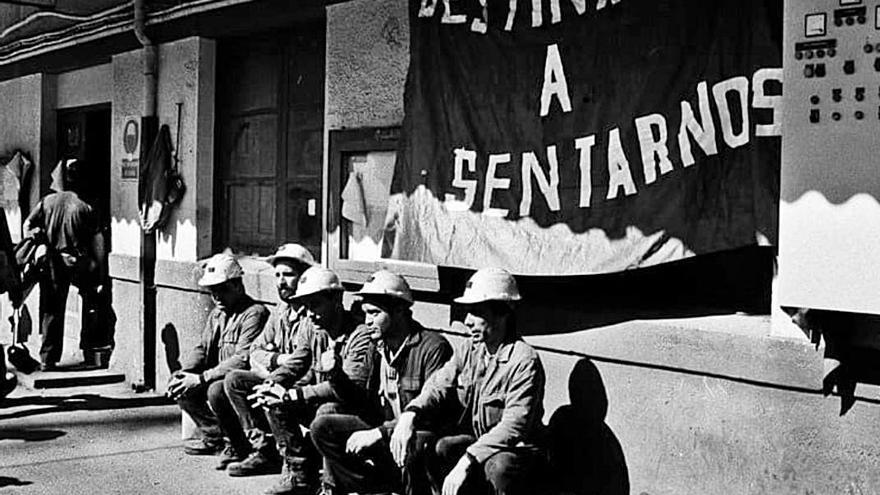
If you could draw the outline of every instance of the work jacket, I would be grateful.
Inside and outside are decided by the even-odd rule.
[[[375,361],[375,345],[366,326],[357,323],[348,312],[344,311],[341,320],[341,330],[336,339],[332,338],[327,330],[312,323],[304,326],[296,333],[291,371],[291,377],[296,380],[296,386],[300,388],[306,401],[317,403],[333,401],[344,401],[347,394],[341,394],[331,383],[326,383],[330,377],[341,372],[345,374],[353,385],[359,389],[365,388],[372,372]],[[341,362],[341,369],[323,370],[321,363],[321,355],[328,350],[335,350]]]
[[[350,333],[342,337],[338,345],[337,365],[334,369],[315,371],[315,383],[303,385],[301,389],[304,400],[308,403],[319,404],[329,402],[336,402],[353,413],[358,413],[359,405],[349,400],[350,394],[346,394],[337,385],[337,381],[332,379],[333,376],[344,376],[348,386],[361,390],[365,389],[377,361],[376,346],[371,337],[371,332],[365,325],[359,325]],[[325,351],[330,349],[332,344],[329,338],[324,343],[320,343],[315,347],[323,347]],[[320,331],[317,340],[324,340],[321,336],[326,336],[326,332]]]
[[[401,410],[421,392],[423,385],[433,373],[441,368],[452,357],[452,348],[446,339],[438,333],[425,328],[415,320],[410,320],[408,334],[395,355],[390,359],[382,341],[376,346],[374,361],[366,387],[352,386],[347,374],[337,374],[330,377],[329,383],[346,402],[355,406],[359,415],[370,424],[378,424],[384,438],[388,438],[396,425],[398,417],[394,409]],[[389,404],[383,389],[383,373],[389,370],[397,376],[397,391],[399,407]],[[451,410],[440,408],[437,414],[426,415],[433,419]],[[437,424],[426,417],[421,417],[420,425]]]
[[[545,374],[537,352],[522,340],[517,339],[502,344],[494,355],[489,354],[484,343],[474,344],[468,340],[456,350],[451,360],[430,377],[419,396],[409,403],[405,410],[417,411],[417,418],[424,413],[440,407],[447,401],[456,401],[463,407],[458,426],[461,430],[475,435],[478,439],[466,449],[480,464],[499,451],[518,449],[536,449],[542,425]]]
[[[182,370],[201,374],[208,382],[223,378],[228,371],[235,369],[247,369],[250,349],[253,342],[264,328],[269,312],[263,305],[256,302],[246,294],[234,307],[228,309],[214,308],[208,317],[198,343],[182,362]]]
[[[311,323],[303,306],[293,306],[282,301],[273,310],[263,330],[253,343],[250,355],[251,369],[263,378],[272,377],[273,381],[284,384],[293,384],[291,380],[292,370],[278,364],[279,354],[293,354],[296,343],[296,335],[300,328]]]

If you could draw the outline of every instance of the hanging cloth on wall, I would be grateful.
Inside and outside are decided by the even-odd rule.
[[[356,224],[366,227],[368,222],[366,201],[365,199],[362,180],[360,174],[355,171],[351,171],[341,195],[342,203],[341,213],[344,218]]]
[[[139,185],[139,213],[141,225],[144,231],[148,233],[161,228],[166,224],[173,205],[180,201],[185,191],[185,186],[176,166],[171,164],[173,159],[170,131],[167,125],[162,125],[154,142],[140,171],[141,181]]]

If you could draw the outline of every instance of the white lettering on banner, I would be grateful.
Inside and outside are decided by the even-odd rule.
[[[510,0],[509,5],[509,11],[508,15],[507,20],[504,27],[505,31],[511,31],[513,27],[513,24],[516,13],[517,7],[517,0]]]
[[[543,24],[542,13],[542,0],[531,0],[532,10],[532,27],[539,27]]]
[[[605,8],[607,4],[607,0],[598,0],[596,6],[596,10],[601,10]],[[613,4],[617,4],[622,0],[611,0],[612,5]]]
[[[462,24],[467,22],[467,16],[463,14],[457,14],[453,15],[451,11],[450,0],[444,0],[444,10],[443,14],[441,18],[441,22],[445,24]]]
[[[659,165],[661,175],[673,171],[673,166],[668,157],[669,151],[666,142],[668,138],[666,120],[660,113],[636,118],[635,123],[639,140],[646,185],[656,181],[656,170]],[[652,128],[656,128],[659,134],[659,139],[655,140]]]
[[[546,199],[550,211],[560,211],[560,203],[558,191],[559,183],[559,175],[556,145],[547,146],[547,158],[549,166],[549,179],[543,173],[535,153],[530,151],[522,154],[521,176],[523,191],[519,211],[520,217],[526,217],[530,215],[532,200],[532,175],[537,179],[539,188]]]
[[[474,18],[471,27],[471,31],[477,32],[483,34],[487,33],[488,14],[486,4],[486,0],[480,0],[481,12],[482,18]]]
[[[502,154],[490,154],[486,176],[483,206],[483,214],[490,216],[494,216],[503,217],[507,216],[508,209],[491,208],[492,195],[495,189],[509,189],[510,185],[510,178],[498,178],[496,175],[498,165],[509,163],[511,159],[511,153],[504,153]]]
[[[546,21],[543,15],[542,4],[544,0],[531,0],[527,3],[531,9],[528,19],[530,19],[528,26],[532,28],[539,28],[545,25]],[[442,0],[444,4],[444,9],[440,22],[444,24],[465,24],[470,17],[464,13],[453,14],[450,5],[450,0]],[[478,0],[483,8],[481,16],[471,18],[470,31],[486,34],[487,30],[488,19],[485,0]],[[433,18],[436,12],[438,0],[421,0],[418,18]],[[504,30],[509,31],[513,30],[517,16],[518,0],[509,0]],[[562,21],[562,11],[559,0],[549,0],[551,17],[550,22],[555,25]],[[587,0],[569,0],[577,16],[583,16],[587,10]],[[608,4],[608,0],[597,0],[595,7],[596,11],[604,10]],[[623,0],[611,0],[610,4],[615,6]]]
[[[436,0],[423,0],[419,12],[419,17],[431,17],[434,15],[436,7]]]
[[[735,148],[747,144],[749,140],[749,123],[748,100],[749,82],[747,78],[741,76],[729,79],[716,84],[713,88],[713,93],[719,113],[722,135],[726,143],[732,148]],[[741,131],[738,135],[734,133],[727,94],[731,92],[736,92],[739,100],[742,119]]]
[[[683,166],[687,167],[693,165],[695,161],[692,152],[688,132],[692,135],[708,157],[718,153],[715,137],[715,128],[711,113],[706,81],[697,84],[698,103],[701,122],[696,122],[690,102],[681,101],[681,123],[678,136],[679,146]]]
[[[633,181],[628,161],[625,155],[620,139],[618,127],[609,131],[608,140],[607,158],[609,178],[609,184],[606,199],[610,200],[616,198],[620,187],[624,187],[624,194],[628,196],[636,193],[636,187]]]
[[[544,81],[541,95],[540,108],[540,116],[545,117],[549,112],[549,108],[554,94],[558,99],[563,112],[570,112],[572,108],[565,76],[558,47],[556,44],[552,44],[547,47],[547,54],[545,62],[544,75]]]
[[[604,150],[596,151],[605,154],[608,186],[606,200],[616,199],[622,192],[626,196],[638,194],[639,187],[649,186],[657,181],[658,175],[666,175],[678,168],[690,167],[695,163],[691,140],[695,141],[707,157],[719,154],[716,128],[720,128],[724,142],[730,150],[748,144],[752,133],[757,137],[775,137],[780,135],[779,123],[781,96],[766,95],[764,87],[770,81],[782,82],[782,70],[761,68],[750,77],[737,76],[718,82],[711,89],[714,98],[710,97],[707,81],[700,81],[696,86],[696,97],[700,116],[696,118],[690,101],[680,101],[679,123],[671,122],[669,117],[656,113],[636,117],[631,124],[635,128],[625,134],[637,137],[639,149],[628,151],[640,154],[645,180],[637,185],[633,177],[625,145],[633,147],[632,141],[622,142],[619,127],[610,128]],[[530,150],[496,154],[478,158],[476,151],[462,147],[454,150],[454,172],[451,187],[464,190],[464,201],[456,200],[456,194],[446,193],[445,200],[449,209],[470,209],[474,202],[479,180],[484,180],[483,211],[486,215],[507,216],[509,208],[492,208],[493,193],[499,189],[512,189],[509,174],[499,173],[499,166],[511,163],[512,156],[522,160],[512,165],[519,167],[521,181],[518,201],[509,199],[504,204],[509,207],[517,203],[519,216],[530,216],[534,200],[533,179],[536,183],[550,211],[562,211],[559,191],[561,177],[574,177],[573,173],[579,173],[578,207],[586,208],[592,207],[593,167],[593,153],[596,143],[595,134],[589,134],[564,144],[547,145],[547,170],[541,167],[537,152]],[[754,91],[753,108],[772,111],[771,123],[751,126],[747,94]],[[671,156],[668,144],[669,130],[678,128],[679,157]],[[465,168],[475,176],[478,160],[488,159],[485,177],[465,178]],[[571,146],[575,149],[572,163],[558,163],[559,151]],[[562,96],[568,98],[567,90],[547,91],[547,107],[552,94],[558,95],[561,106],[565,107]],[[738,99],[740,112],[730,112],[729,104]],[[565,166],[578,167],[578,172],[566,172]],[[597,173],[605,173],[599,165]]]
[[[757,70],[754,74],[752,80],[752,89],[753,93],[752,106],[755,108],[767,108],[772,109],[772,117],[771,124],[760,124],[755,126],[755,136],[781,136],[782,132],[781,125],[781,119],[782,95],[767,96],[765,92],[765,83],[771,80],[782,81],[783,77],[783,73],[782,69],[772,69],[766,68]]]
[[[591,156],[592,148],[595,143],[595,135],[585,136],[575,139],[575,148],[580,151],[579,156],[580,184],[579,207],[585,208],[590,206],[592,190],[591,169]]]
[[[477,181],[472,179],[468,180],[464,179],[463,166],[466,161],[469,172],[476,172],[476,162],[477,156],[475,151],[459,148],[454,151],[454,177],[452,182],[452,186],[460,189],[464,189],[465,193],[463,203],[464,208],[469,209],[472,207],[475,198],[477,185]],[[455,199],[454,195],[447,194],[445,199],[449,202]]]
[[[560,0],[550,0],[551,14],[551,22],[555,24],[561,22],[561,17]]]

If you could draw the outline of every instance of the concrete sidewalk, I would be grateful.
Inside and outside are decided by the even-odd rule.
[[[246,478],[232,478],[213,468],[217,457],[192,457],[182,453],[179,409],[166,398],[152,394],[135,394],[122,384],[39,391],[20,387],[0,403],[0,494],[136,494],[145,493],[168,494],[258,494],[273,483],[275,475]]]

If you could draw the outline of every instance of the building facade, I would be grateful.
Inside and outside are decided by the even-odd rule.
[[[376,173],[389,182],[396,141],[404,116],[404,90],[409,58],[409,14],[406,0],[305,1],[247,0],[147,1],[146,34],[158,48],[156,111],[159,125],[169,125],[177,163],[188,190],[155,240],[154,263],[139,222],[138,168],[144,143],[131,139],[143,122],[146,92],[143,48],[132,30],[134,14],[129,2],[56,2],[78,12],[77,19],[33,16],[40,8],[0,4],[0,103],[0,153],[26,149],[36,166],[29,204],[48,190],[57,161],[70,156],[88,157],[98,192],[107,208],[106,222],[112,247],[108,265],[118,320],[111,368],[125,373],[127,381],[163,391],[174,356],[193,344],[210,307],[209,297],[198,288],[199,261],[228,246],[243,256],[248,290],[258,299],[274,305],[276,298],[269,265],[260,259],[286,240],[303,243],[354,286],[381,265],[406,274],[417,291],[416,316],[431,326],[448,328],[455,312],[449,300],[462,287],[467,272],[381,259],[370,220],[358,228],[345,223],[341,199],[349,173]],[[843,416],[839,399],[821,395],[822,356],[800,332],[770,310],[774,251],[756,248],[710,256],[629,274],[555,280],[534,277],[523,280],[524,291],[537,301],[522,314],[527,341],[540,347],[547,372],[546,421],[580,389],[595,402],[605,426],[603,435],[582,440],[596,444],[593,459],[623,461],[632,493],[870,493],[880,488],[877,399],[869,388]],[[597,373],[576,374],[583,362],[594,363]],[[365,208],[372,219],[383,217],[367,200]],[[68,320],[69,333],[78,318],[74,310]],[[145,270],[152,273],[153,284],[144,284]],[[619,297],[642,302],[622,304]]]

